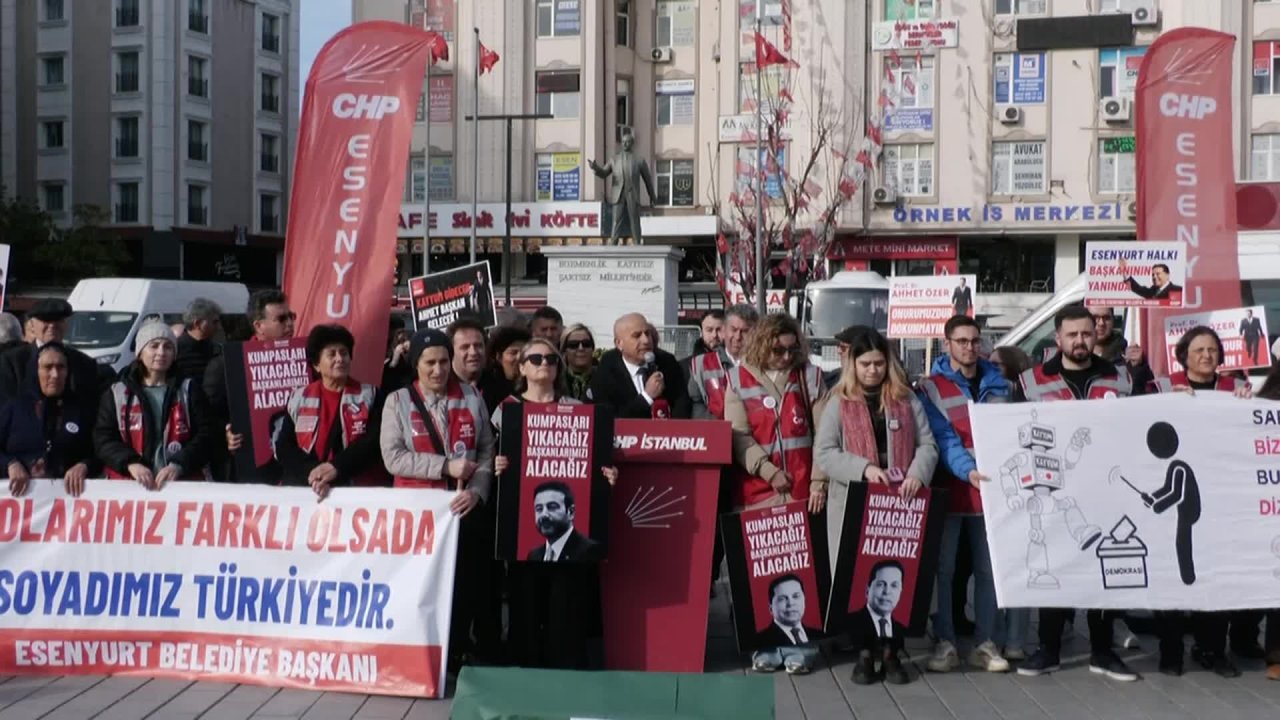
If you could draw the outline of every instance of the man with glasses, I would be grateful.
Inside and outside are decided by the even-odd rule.
[[[970,665],[989,672],[1007,672],[1010,665],[1000,652],[1001,639],[997,638],[997,608],[990,556],[988,550],[979,486],[984,477],[978,470],[973,453],[973,433],[968,406],[970,400],[978,403],[1007,402],[1012,389],[998,368],[977,355],[982,341],[977,322],[966,315],[956,315],[946,322],[944,329],[946,355],[935,360],[930,375],[919,381],[917,390],[939,449],[941,461],[939,471],[947,477],[949,508],[941,543],[936,591],[939,610],[933,620],[934,633],[938,640],[933,656],[926,663],[932,672],[948,672],[960,666],[952,612],[953,582],[961,534],[966,535],[974,581],[975,645],[968,658]]]
[[[1115,309],[1111,307],[1090,307],[1089,311],[1095,323],[1095,354],[1116,365],[1124,365],[1129,372],[1134,382],[1134,394],[1144,394],[1149,383],[1154,380],[1154,374],[1147,363],[1141,345],[1130,345],[1121,332],[1117,328]]]
[[[225,435],[213,435],[226,443],[216,441],[211,456],[211,464],[215,480],[234,482],[234,466],[227,452],[236,450],[243,444],[243,434],[234,432],[229,420],[228,394],[225,367],[225,355],[219,354],[210,360],[203,377],[203,388],[208,400],[212,420],[225,428]],[[264,342],[293,338],[296,315],[290,308],[284,293],[278,290],[260,290],[250,296],[247,313],[254,330],[253,340]],[[265,478],[281,470],[273,459],[268,466],[262,469]]]

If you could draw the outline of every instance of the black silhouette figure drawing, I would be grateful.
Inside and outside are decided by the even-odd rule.
[[[1193,470],[1186,462],[1174,458],[1167,467],[1164,483],[1161,488],[1151,493],[1141,491],[1120,474],[1119,466],[1112,469],[1112,481],[1119,479],[1140,495],[1144,503],[1157,514],[1162,514],[1172,508],[1176,509],[1176,526],[1175,547],[1181,579],[1187,585],[1195,584],[1196,577],[1194,563],[1192,527],[1201,517],[1201,500],[1197,481]],[[1154,456],[1163,460],[1173,458],[1179,448],[1179,438],[1172,425],[1163,421],[1154,423],[1147,431],[1147,446]]]

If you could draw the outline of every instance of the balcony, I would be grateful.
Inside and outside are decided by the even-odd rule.
[[[190,31],[202,34],[208,34],[209,20],[208,15],[197,13],[189,13],[188,22],[188,28]]]
[[[276,154],[262,153],[260,157],[260,171],[270,173],[279,173],[279,158]]]
[[[139,25],[140,15],[138,5],[122,6],[115,9],[115,26],[119,28],[128,27],[135,27]]]
[[[188,94],[195,97],[207,98],[209,82],[207,78],[199,77],[188,77]]]
[[[201,162],[208,162],[209,157],[208,150],[208,143],[188,141],[188,151],[187,156],[189,160]]]

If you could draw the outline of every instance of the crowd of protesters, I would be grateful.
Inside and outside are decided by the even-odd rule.
[[[978,489],[986,479],[975,466],[968,402],[1042,402],[1175,391],[1220,391],[1251,397],[1249,383],[1219,372],[1223,343],[1209,327],[1191,329],[1175,347],[1183,372],[1156,379],[1136,346],[1126,346],[1110,310],[1069,306],[1055,317],[1056,350],[1039,365],[1014,347],[985,351],[977,322],[960,314],[945,323],[944,354],[913,384],[888,339],[871,327],[853,326],[836,335],[840,368],[825,374],[810,362],[809,344],[798,321],[783,313],[760,318],[752,307],[739,305],[704,316],[693,355],[680,360],[660,346],[657,330],[642,314],[625,314],[614,322],[611,348],[602,347],[588,326],[568,323],[550,306],[490,329],[464,316],[444,331],[392,328],[380,378],[352,377],[357,341],[348,328],[324,324],[308,329],[305,352],[312,380],[294,392],[271,439],[275,459],[263,475],[274,484],[308,486],[322,499],[336,486],[434,488],[454,492],[450,508],[461,520],[450,646],[453,666],[470,661],[564,668],[600,667],[603,628],[597,568],[574,560],[569,544],[549,541],[542,557],[567,562],[506,564],[494,560],[496,478],[509,464],[499,452],[503,406],[512,403],[594,403],[610,407],[615,417],[721,419],[733,425],[733,462],[721,474],[719,510],[729,512],[805,500],[810,513],[830,515],[825,541],[836,549],[851,484],[882,483],[909,499],[931,483],[945,483],[951,497],[939,554],[929,671],[946,673],[962,666],[959,637],[970,575],[974,621],[967,663],[977,670],[1039,675],[1060,667],[1064,626],[1075,613],[1061,608],[1039,609],[1039,649],[1026,652],[1031,609],[998,609]],[[131,479],[155,491],[174,481],[237,482],[233,456],[243,448],[245,430],[231,423],[217,304],[194,300],[180,329],[150,319],[137,329],[134,361],[117,375],[63,342],[72,308],[62,300],[41,300],[24,323],[0,313],[0,462],[13,495],[23,495],[36,479],[60,480],[70,495],[91,494],[90,478]],[[1280,612],[1267,613],[1266,647],[1259,643],[1263,611],[1230,613],[1157,613],[1152,626],[1159,638],[1161,672],[1179,676],[1184,670],[1184,635],[1194,634],[1191,660],[1226,678],[1240,674],[1229,655],[1268,660],[1268,677],[1280,680]],[[882,619],[836,640],[833,650],[853,652],[855,683],[911,681],[903,660],[903,629]],[[1138,679],[1113,649],[1114,626],[1125,614],[1089,610],[1090,669],[1116,680]],[[799,627],[784,643],[752,654],[755,671],[809,672],[819,652],[817,639]],[[247,311],[256,341],[293,337],[296,317],[282,292],[253,293]],[[1258,396],[1280,400],[1280,369],[1275,369]],[[712,579],[718,577],[723,553],[718,532]],[[605,478],[616,482],[619,470],[603,462]]]

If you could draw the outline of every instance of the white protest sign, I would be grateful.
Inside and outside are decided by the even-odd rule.
[[[1087,242],[1086,261],[1086,274],[1088,279],[1085,306],[1148,307],[1182,307],[1187,257],[1186,243],[1180,242],[1108,242]]]
[[[890,278],[888,336],[895,338],[943,338],[945,322],[955,315],[976,316],[976,275],[939,275],[934,276],[907,276]]]
[[[1280,606],[1280,463],[1280,402],[1238,399],[1227,393],[1206,391],[1087,401],[970,405],[978,469],[992,480],[982,485],[982,498],[998,601],[1001,607],[1043,607],[1180,609],[1213,611]]]
[[[1264,306],[1249,307],[1181,315],[1165,318],[1164,322],[1166,349],[1170,370],[1176,372],[1183,369],[1175,356],[1175,348],[1180,338],[1189,330],[1198,326],[1206,326],[1217,333],[1223,345],[1223,354],[1220,372],[1270,366],[1271,359],[1268,352],[1268,331]]]

